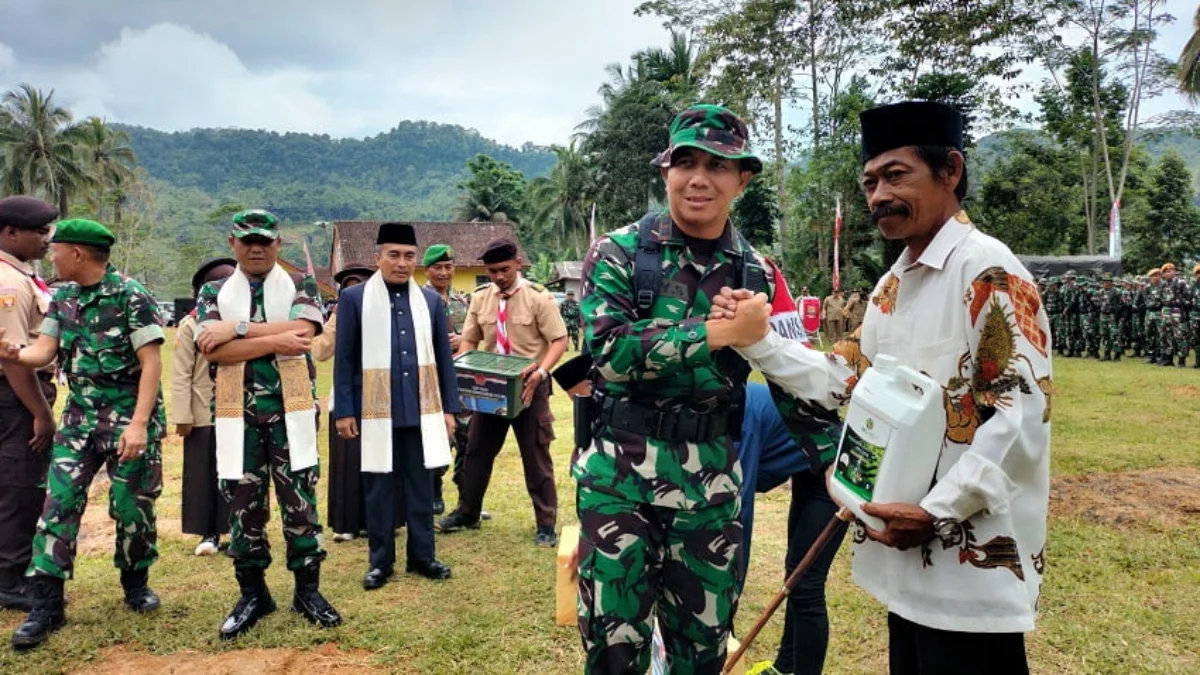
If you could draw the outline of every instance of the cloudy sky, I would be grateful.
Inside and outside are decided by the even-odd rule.
[[[588,106],[596,103],[604,66],[647,46],[664,44],[667,36],[657,20],[632,16],[638,0],[344,0],[337,2],[270,0],[0,0],[0,89],[24,82],[56,91],[56,99],[80,116],[99,115],[111,120],[169,130],[209,127],[263,128],[362,137],[385,131],[404,119],[424,119],[467,126],[509,144],[565,142]],[[1174,58],[1187,38],[1194,2],[1170,0],[1168,7],[1180,20],[1159,39],[1163,50]],[[1176,96],[1149,104],[1149,114],[1186,106]]]

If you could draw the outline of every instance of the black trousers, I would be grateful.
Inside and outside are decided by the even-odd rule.
[[[211,426],[196,426],[184,440],[183,447],[182,529],[184,533],[208,537],[226,534],[229,530],[229,520],[228,505],[220,494],[216,462],[216,449],[215,428]]]
[[[412,562],[427,562],[434,559],[433,501],[433,473],[424,467],[423,447],[419,428],[393,428],[393,471],[389,474],[362,473],[366,497],[365,517],[368,535],[370,568],[394,570],[396,559],[395,532],[397,521],[395,504],[397,491],[403,491],[407,532],[407,561]]]
[[[33,433],[33,415],[20,401],[5,378],[0,377],[0,575],[21,577],[30,563],[32,552],[32,542],[46,498],[45,482],[51,457],[50,448],[40,452],[32,451],[29,444]],[[44,395],[53,407],[57,393],[49,375],[39,373],[38,380]]]
[[[958,675],[962,673],[977,675],[1029,675],[1023,633],[971,633],[940,630],[919,625],[890,612],[888,616],[889,636],[889,662],[891,675]]]

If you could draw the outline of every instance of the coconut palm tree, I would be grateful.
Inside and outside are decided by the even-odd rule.
[[[1200,7],[1198,7],[1193,21],[1194,31],[1181,53],[1178,66],[1179,88],[1189,99],[1193,103],[1200,101]]]
[[[112,129],[102,118],[92,117],[84,121],[80,129],[79,137],[80,149],[96,183],[89,196],[89,206],[98,213],[106,204],[113,208],[113,225],[118,228],[122,226],[124,205],[128,202],[130,187],[135,179],[134,167],[136,156],[130,144],[130,138],[126,132]]]
[[[588,221],[587,208],[593,192],[593,173],[586,156],[578,149],[576,141],[572,140],[569,146],[552,146],[557,161],[550,174],[532,181],[529,191],[533,209],[532,222],[537,231],[549,234],[552,238],[556,249],[562,252],[571,246],[577,251],[585,250],[587,243]]]
[[[28,84],[20,84],[16,89],[6,92],[0,100],[0,107],[4,110],[0,133],[0,145],[5,161],[0,169],[0,182],[7,193],[39,194],[51,201],[57,201],[61,216],[67,216],[70,198],[74,192],[94,181],[78,149],[81,126],[73,122],[71,113],[53,102],[53,89],[48,95]]]

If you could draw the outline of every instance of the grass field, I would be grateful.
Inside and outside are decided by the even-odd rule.
[[[510,440],[501,455],[485,505],[495,516],[482,530],[438,537],[438,555],[454,569],[454,578],[441,584],[402,574],[382,590],[367,595],[360,586],[366,563],[366,542],[325,543],[330,555],[323,569],[323,590],[345,617],[344,627],[321,632],[284,610],[292,582],[283,564],[277,513],[271,519],[277,560],[267,577],[281,609],[233,646],[217,641],[217,628],[238,595],[228,558],[193,558],[194,538],[179,536],[181,446],[177,437],[165,440],[165,489],[159,501],[161,558],[151,571],[152,584],[163,598],[163,609],[147,618],[125,611],[110,554],[87,554],[78,561],[76,578],[67,584],[69,624],[42,648],[19,656],[0,646],[0,672],[312,672],[377,670],[419,673],[580,673],[583,656],[575,629],[554,627],[554,552],[533,546],[533,517],[514,443]],[[1036,673],[1200,673],[1200,486],[1199,375],[1196,370],[1166,369],[1130,361],[1114,364],[1061,359],[1055,362],[1053,463],[1057,489],[1047,549],[1047,575],[1038,630],[1029,637],[1031,660]],[[885,610],[850,583],[848,548],[839,553],[829,584],[832,639],[827,666],[828,673],[880,673],[886,670]],[[754,554],[738,619],[740,631],[746,631],[778,588],[784,551],[787,490],[760,496]],[[565,395],[553,399],[558,439],[553,446],[561,503],[560,526],[574,523],[573,484],[569,477],[570,415]],[[751,662],[771,657],[781,629],[778,615],[750,652]],[[0,630],[11,631],[23,617],[19,612],[0,612]],[[322,364],[319,393],[329,392],[329,364]],[[1071,482],[1070,475],[1109,472],[1095,480]],[[1121,501],[1122,517],[1108,517],[1106,505]]]

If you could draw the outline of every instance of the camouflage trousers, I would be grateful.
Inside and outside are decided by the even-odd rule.
[[[287,549],[287,568],[294,571],[319,564],[327,556],[320,543],[320,528],[316,499],[316,488],[319,476],[318,466],[294,472],[291,467],[285,424],[281,422],[257,425],[246,424],[244,439],[244,475],[241,480],[220,480],[222,494],[230,508],[230,542],[228,553],[234,560],[235,568],[267,568],[271,562],[270,548],[266,533],[266,526],[269,519],[269,483],[273,481],[282,520],[282,527]]]
[[[67,579],[72,578],[77,539],[91,484],[101,465],[105,467],[111,481],[109,492],[109,515],[116,522],[114,564],[120,570],[141,570],[150,567],[158,557],[155,502],[162,490],[162,467],[160,442],[151,439],[141,457],[121,463],[115,453],[120,432],[99,434],[93,430],[64,426],[56,435],[48,474],[46,500],[33,542],[29,576],[40,575]]]
[[[579,485],[577,492],[577,510],[580,523],[578,623],[587,657],[585,673],[645,673],[650,666],[653,617],[657,617],[668,656],[668,673],[720,673],[726,656],[726,646],[738,600],[738,558],[743,535],[737,499],[693,511],[672,509],[632,501]]]
[[[580,335],[579,326],[571,323],[568,323],[566,327],[569,340],[577,351],[579,348],[579,337]]]
[[[1068,352],[1081,351],[1085,349],[1081,320],[1079,313],[1068,313],[1063,316],[1062,322],[1066,338],[1064,344]]]
[[[1101,337],[1101,349],[1106,352],[1111,352],[1117,354],[1121,354],[1124,349],[1117,318],[1113,315],[1101,315],[1100,319],[1099,330]]]
[[[1101,336],[1099,322],[1099,317],[1089,312],[1090,313],[1084,313],[1081,317],[1082,343],[1080,349],[1089,352],[1095,352],[1099,350],[1100,346]]]
[[[1160,334],[1160,342],[1162,346],[1161,356],[1164,358],[1169,357],[1185,358],[1190,348],[1187,326],[1183,319],[1182,314],[1178,309],[1164,309],[1162,312]]]
[[[1147,357],[1156,358],[1162,353],[1162,316],[1160,310],[1154,310],[1147,313],[1144,322],[1144,346]]]

